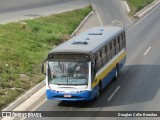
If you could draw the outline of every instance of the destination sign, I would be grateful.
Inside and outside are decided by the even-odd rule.
[[[59,59],[72,60],[89,60],[89,56],[85,54],[52,54],[52,53],[48,55],[48,59]]]

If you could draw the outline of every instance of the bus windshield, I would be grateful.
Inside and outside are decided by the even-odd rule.
[[[70,62],[66,61],[49,61],[48,64],[48,80],[49,84],[64,85],[87,85],[88,81],[89,65],[87,61],[73,61],[75,62],[71,61]]]

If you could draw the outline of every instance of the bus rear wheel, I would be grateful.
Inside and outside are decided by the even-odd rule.
[[[113,80],[117,80],[118,76],[118,66],[117,64],[116,69],[115,75]]]

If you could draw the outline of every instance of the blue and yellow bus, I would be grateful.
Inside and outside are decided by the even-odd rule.
[[[45,62],[46,64],[46,68],[45,72],[46,76],[46,94],[48,99],[59,100],[73,101],[86,100],[91,100],[97,98],[101,92],[110,81],[118,77],[118,73],[123,66],[126,60],[126,43],[125,30],[123,27],[111,26],[104,26],[102,27],[94,27],[80,34],[61,44],[55,48],[50,51],[47,58]],[[44,74],[44,62],[42,65],[42,71]]]

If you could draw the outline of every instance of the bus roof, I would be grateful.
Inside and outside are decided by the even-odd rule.
[[[96,51],[97,50],[105,44],[103,43],[106,43],[113,39],[113,37],[114,37],[123,31],[124,31],[124,28],[115,26],[106,26],[102,27],[95,27],[91,28],[84,32],[83,32],[67,41],[61,44],[55,48],[50,51],[50,53],[56,54],[57,53],[84,53],[89,54]]]

